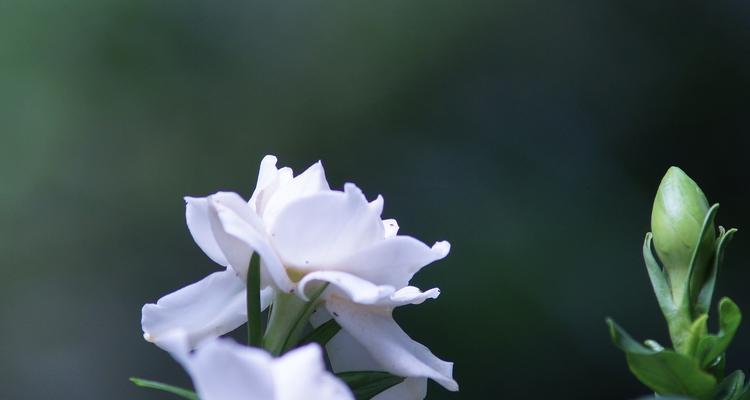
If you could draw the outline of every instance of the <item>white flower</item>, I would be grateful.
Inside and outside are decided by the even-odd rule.
[[[407,304],[417,304],[439,295],[438,288],[423,292],[408,284],[414,274],[427,264],[445,257],[451,248],[447,242],[437,242],[431,247],[412,237],[399,235],[396,220],[381,220],[383,201],[381,195],[370,203],[354,184],[346,184],[343,191],[330,190],[321,164],[317,163],[295,178],[289,168],[276,169],[276,157],[266,156],[262,162],[256,188],[248,203],[235,193],[222,192],[203,198],[187,198],[186,222],[195,241],[211,259],[228,268],[197,283],[166,296],[159,303],[144,306],[142,322],[146,338],[160,344],[160,340],[176,330],[187,330],[192,348],[202,340],[231,331],[246,320],[243,284],[252,253],[257,252],[261,259],[262,288],[267,286],[305,298],[307,286],[328,282],[329,286],[322,296],[326,308],[341,326],[366,349],[384,370],[400,376],[432,378],[451,391],[459,388],[452,376],[452,364],[438,359],[424,346],[412,340],[394,321],[391,314],[395,307]],[[264,306],[270,302],[270,290],[264,289]]]
[[[305,400],[312,399],[353,400],[354,396],[345,384],[325,369],[320,347],[314,343],[291,351],[279,358],[272,358],[270,354],[262,350],[237,344],[230,339],[213,339],[207,341],[191,355],[184,348],[173,353],[192,378],[197,393],[201,400]],[[173,338],[173,347],[179,347],[177,338]]]

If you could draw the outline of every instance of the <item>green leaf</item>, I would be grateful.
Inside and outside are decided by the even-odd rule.
[[[721,299],[718,306],[719,312],[719,332],[715,335],[707,335],[702,338],[698,344],[696,353],[696,357],[700,362],[701,367],[706,368],[712,364],[719,357],[724,354],[734,337],[741,321],[741,313],[737,305],[727,297]]]
[[[341,326],[333,319],[330,320],[319,326],[302,339],[301,338],[299,346],[305,345],[311,343],[316,343],[323,347],[341,330]]]
[[[737,229],[733,228],[725,232],[723,227],[719,227],[720,233],[717,243],[712,265],[710,270],[707,275],[706,280],[698,295],[695,306],[695,312],[698,314],[707,313],[710,307],[711,302],[718,273],[719,270],[724,258],[725,249],[737,231]]]
[[[652,252],[652,240],[653,236],[650,232],[646,234],[643,247],[643,255],[644,259],[652,286],[663,314],[667,318],[674,313],[675,307],[672,296],[672,292],[665,274]]]
[[[677,306],[681,308],[690,309],[691,301],[699,295],[698,291],[704,286],[705,275],[698,276],[696,275],[707,271],[701,271],[701,266],[697,265],[703,260],[707,258],[707,254],[710,254],[709,250],[715,250],[715,249],[701,245],[710,235],[712,244],[715,233],[714,230],[714,221],[720,205],[718,203],[711,206],[704,219],[700,234],[695,245],[691,259],[688,272],[688,278],[685,283],[685,292],[689,294],[683,297],[683,303]],[[696,280],[700,277],[700,281]]]
[[[189,400],[199,400],[197,394],[193,391],[160,382],[131,377],[130,380],[132,382],[137,386],[152,389],[159,390],[170,393]]]
[[[631,372],[644,384],[660,395],[683,395],[702,399],[709,399],[716,386],[716,379],[711,375],[701,370],[696,360],[670,350],[655,351],[644,346],[637,342],[612,320],[607,319],[613,343],[624,352]]]
[[[386,372],[372,371],[356,371],[352,372],[337,373],[337,376],[345,382],[352,391],[357,400],[368,400],[391,387],[403,382],[405,378],[396,376]]]
[[[252,347],[261,347],[263,335],[261,324],[260,275],[261,277],[260,257],[258,253],[254,252],[251,257],[248,267],[247,278],[246,300],[247,316],[247,332],[248,336],[247,340],[247,344]]]
[[[741,397],[743,393],[745,376],[743,372],[739,370],[737,370],[724,379],[718,386],[711,400],[737,400]]]

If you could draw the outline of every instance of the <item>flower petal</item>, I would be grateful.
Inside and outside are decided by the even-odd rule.
[[[167,295],[158,300],[156,304],[146,304],[142,310],[142,326],[146,340],[153,342],[168,351],[174,351],[169,344],[171,336],[176,332],[184,332],[189,348],[194,348],[203,340],[225,334],[235,329],[247,321],[245,284],[231,268],[224,271],[214,273],[203,279]],[[261,292],[261,306],[265,309],[270,303],[273,296],[273,289],[267,288]]]
[[[306,301],[310,301],[307,297],[307,285],[315,281],[323,281],[334,285],[328,288],[326,292],[339,292],[352,301],[364,304],[375,304],[386,299],[396,291],[392,286],[378,286],[368,281],[351,274],[345,272],[333,271],[318,271],[307,274],[303,278],[298,284],[297,295]],[[329,294],[324,295],[326,298]]]
[[[263,213],[263,218],[270,226],[277,217],[280,212],[290,203],[298,199],[324,191],[330,191],[329,185],[326,179],[322,163],[318,161],[302,173],[290,180],[282,184],[268,197],[267,204]]]
[[[374,359],[387,371],[399,376],[432,378],[450,391],[458,391],[458,385],[452,377],[453,363],[441,360],[431,353],[428,348],[411,339],[398,325],[393,319],[391,308],[356,304],[337,296],[330,296],[326,301],[326,307],[342,328],[350,334],[366,348]]]
[[[289,292],[294,286],[288,276],[284,267],[268,241],[263,223],[247,204],[236,193],[220,192],[209,197],[211,223],[212,229],[219,245],[230,264],[242,277],[246,276],[249,262],[253,251],[257,252],[261,258],[265,277],[268,275],[278,289]],[[262,282],[267,284],[267,279]]]
[[[321,349],[317,344],[310,344],[287,353],[275,361],[273,367],[276,385],[277,400],[327,399],[355,399],[345,383],[337,378],[326,370]]]
[[[274,155],[266,155],[262,160],[260,166],[256,186],[250,199],[248,202],[251,207],[255,209],[258,215],[262,215],[262,211],[269,195],[274,191],[269,189],[278,184],[278,179],[279,171],[276,167],[277,159]]]
[[[269,367],[272,362],[270,355],[261,350],[240,345],[228,339],[219,339],[208,342],[193,354],[182,360],[183,365],[190,375],[196,388],[197,393],[202,400],[268,400],[275,399],[275,388],[274,373]]]
[[[429,299],[436,299],[440,294],[440,290],[437,288],[433,288],[423,292],[419,288],[412,286],[407,286],[400,289],[385,299],[379,301],[378,305],[394,308],[400,306],[410,304],[420,304]]]
[[[383,220],[383,222],[385,233],[385,238],[388,238],[393,237],[397,235],[399,229],[399,225],[395,219],[385,219],[387,220]]]
[[[175,357],[185,368],[191,376],[198,394],[202,400],[298,400],[315,399],[354,400],[352,393],[344,383],[326,370],[323,361],[321,349],[318,345],[313,344],[296,349],[276,359],[263,350],[240,345],[229,339],[217,339],[208,342],[193,354],[182,354]]]
[[[426,398],[427,392],[427,378],[406,378],[403,382],[388,389],[372,398],[371,400],[422,400]]]
[[[384,228],[379,215],[374,212],[360,190],[354,184],[346,184],[344,192],[334,191],[320,192],[291,202],[282,209],[276,219],[269,225],[272,243],[286,266],[304,270],[315,270],[322,269],[343,259],[351,254],[368,247],[377,241],[384,241]]]
[[[208,198],[204,198],[185,197],[186,205],[186,221],[191,235],[198,246],[203,250],[205,254],[215,262],[223,266],[228,266],[228,262],[222,251],[216,241],[212,232],[209,217]]]
[[[450,245],[447,241],[438,242],[431,248],[415,238],[407,236],[396,236],[378,242],[328,266],[328,269],[337,270],[344,270],[379,285],[389,285],[399,288],[407,285],[416,272],[428,264],[446,257],[450,249]]]
[[[360,343],[345,330],[341,330],[327,343],[326,348],[331,365],[334,372],[357,371],[378,371],[383,370],[382,366],[378,363]],[[398,384],[375,396],[372,400],[422,400],[426,397],[427,387],[427,378],[406,378],[402,383]],[[315,328],[332,318],[325,307],[321,307],[312,314],[310,321]]]

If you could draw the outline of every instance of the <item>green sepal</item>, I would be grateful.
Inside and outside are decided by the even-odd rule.
[[[678,304],[678,308],[691,309],[691,302],[698,297],[698,290],[703,287],[702,282],[695,281],[699,268],[696,264],[701,260],[705,258],[704,252],[716,250],[713,248],[709,248],[705,246],[700,246],[708,235],[715,235],[714,231],[714,221],[720,205],[717,203],[710,207],[704,219],[700,234],[697,239],[692,255],[688,271],[688,277],[684,285],[684,292],[686,295],[682,297],[682,303]],[[695,285],[701,284],[700,288]]]
[[[705,282],[698,295],[696,300],[694,312],[698,314],[707,313],[710,307],[711,302],[718,273],[719,270],[724,258],[725,249],[737,231],[737,229],[733,228],[726,231],[720,226],[719,228],[720,234],[716,242],[716,247],[711,268],[706,277]]]
[[[685,341],[685,355],[692,356],[696,353],[700,341],[708,334],[707,326],[708,314],[703,314],[694,320],[689,329]]]
[[[745,376],[743,372],[739,370],[737,370],[721,381],[717,387],[711,399],[714,400],[739,400],[743,395],[745,390],[744,386]]]
[[[645,385],[660,395],[683,395],[693,397],[702,400],[710,399],[716,387],[716,379],[711,375],[701,370],[697,360],[670,350],[655,351],[644,346],[637,342],[612,320],[607,319],[611,337],[614,344],[626,354],[626,358],[630,371]]]
[[[134,383],[135,385],[140,387],[158,390],[173,394],[188,400],[199,400],[199,399],[196,393],[190,390],[167,384],[155,381],[131,377],[130,381]]]
[[[356,400],[368,400],[391,387],[403,382],[405,378],[393,375],[387,372],[373,371],[356,371],[352,372],[346,372],[335,374],[347,384],[353,393]]]
[[[724,354],[734,337],[741,321],[741,313],[738,307],[733,301],[726,297],[723,297],[718,304],[719,318],[719,331],[714,335],[705,335],[698,344],[695,355],[699,361],[702,368],[707,368],[715,363],[716,359]]]
[[[323,347],[341,330],[341,326],[333,319],[330,320],[320,325],[311,332],[301,339],[298,346],[302,346],[311,343],[316,343]]]
[[[663,314],[668,320],[675,314],[676,308],[673,300],[672,293],[665,271],[660,266],[656,258],[653,253],[652,246],[653,234],[650,232],[646,234],[643,247],[643,255],[644,259],[652,286]]]
[[[321,301],[320,297],[327,287],[328,282],[313,289],[312,293],[308,295],[308,301],[302,300],[295,294],[277,291],[271,309],[267,328],[262,341],[263,347],[276,357],[283,354],[297,346],[309,321],[310,316]]]

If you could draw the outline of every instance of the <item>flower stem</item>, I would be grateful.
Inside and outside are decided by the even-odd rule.
[[[247,325],[248,337],[248,345],[254,347],[260,347],[262,340],[261,317],[260,290],[260,258],[258,254],[254,253],[251,258],[248,269],[247,276],[247,313],[248,321]]]
[[[278,291],[275,296],[268,324],[265,335],[263,339],[263,347],[272,354],[277,356],[295,347],[301,338],[310,316],[319,302],[319,298],[327,286],[327,283],[318,288],[309,296],[310,301],[306,302],[295,295]]]

